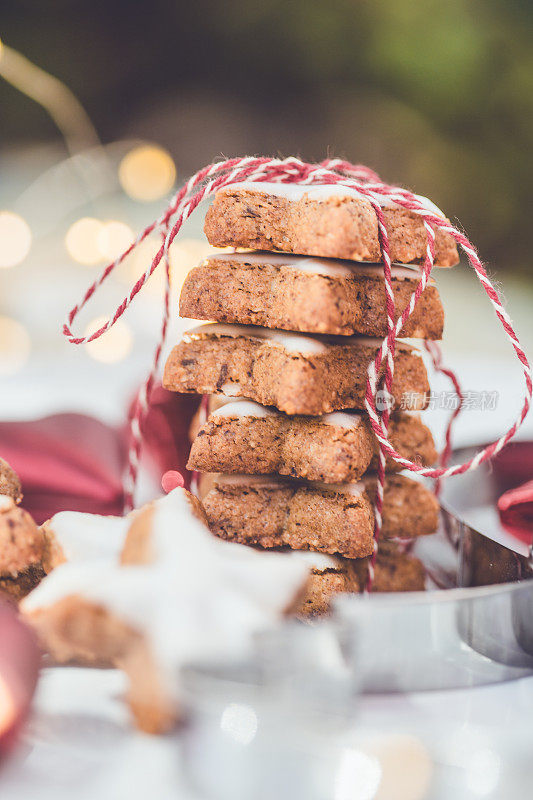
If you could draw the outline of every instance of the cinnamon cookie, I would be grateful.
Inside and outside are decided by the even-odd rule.
[[[251,401],[235,400],[215,409],[198,432],[192,446],[187,469],[207,472],[261,474],[274,473],[330,483],[345,483],[355,481],[371,467],[377,466],[377,444],[366,415],[355,412],[335,412],[316,417],[302,416],[290,416]],[[431,433],[418,417],[399,412],[390,419],[389,432],[392,443],[402,456],[426,465],[432,464],[437,457]],[[387,465],[388,470],[398,469],[398,465],[389,459]]]
[[[163,384],[166,389],[183,393],[194,392],[204,394],[216,393],[249,398],[265,405],[272,405],[288,414],[316,415],[347,408],[364,409],[368,365],[375,357],[381,344],[380,340],[363,337],[311,337],[274,331],[265,328],[234,325],[211,324],[189,330],[169,355],[164,371]],[[408,344],[398,343],[396,349],[394,379],[392,393],[396,404],[414,410],[424,409],[429,401],[429,385],[426,370],[419,351]]]
[[[375,262],[382,261],[377,216],[370,202],[355,190],[338,186],[281,184],[246,182],[220,189],[206,215],[204,230],[210,244],[221,247],[229,246],[271,251],[275,250],[316,256]],[[404,263],[421,262],[426,256],[427,236],[421,217],[382,198],[381,203],[388,236],[391,260]],[[436,228],[435,265],[448,267],[459,263],[456,242],[444,229]],[[441,211],[426,198],[420,198],[424,206],[435,215],[445,218]]]
[[[383,338],[387,333],[386,296],[382,265],[367,264],[266,253],[234,253],[209,257],[187,275],[180,295],[180,315],[194,319],[259,326],[310,333],[346,335],[358,334]],[[443,330],[444,313],[436,286],[432,281],[422,294],[414,312],[402,329],[401,336],[426,339],[441,339]],[[391,269],[397,319],[407,306],[419,280],[417,268],[396,266]]]

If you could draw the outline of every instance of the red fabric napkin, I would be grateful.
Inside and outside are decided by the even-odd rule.
[[[20,477],[24,496],[23,504],[39,525],[59,511],[71,510],[95,513],[103,515],[121,515],[124,508],[124,494],[122,481],[127,461],[128,431],[127,425],[116,429],[88,416],[77,414],[59,414],[34,421],[0,423],[0,456],[9,462]],[[167,470],[178,470],[183,474],[186,486],[190,486],[190,475],[185,468],[190,447],[188,430],[200,400],[197,396],[172,393],[157,385],[152,392],[150,409],[143,425],[143,443],[142,458],[156,474],[158,481]]]
[[[494,476],[499,491],[505,490],[500,496],[497,504],[501,522],[506,531],[527,544],[533,544],[533,442],[518,442],[512,443],[499,454],[493,461]]]
[[[124,433],[88,416],[77,414],[60,414],[29,422],[0,422],[0,454],[17,472],[21,480],[24,497],[23,504],[39,525],[58,511],[67,510],[85,511],[105,515],[122,514],[124,504],[122,478],[126,461],[126,443]]]

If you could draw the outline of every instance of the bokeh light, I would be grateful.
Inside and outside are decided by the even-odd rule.
[[[6,376],[15,374],[21,370],[28,360],[31,349],[31,340],[28,332],[24,326],[16,320],[6,316],[0,316],[0,375]]]
[[[10,211],[0,211],[0,268],[10,268],[22,262],[28,254],[31,247],[32,237],[31,231],[26,221],[19,215]]]
[[[176,179],[176,170],[174,162],[169,153],[161,147],[153,145],[140,145],[128,152],[122,160],[119,166],[119,180],[126,194],[136,200],[147,202],[154,201],[168,194]]]
[[[224,710],[221,716],[220,725],[221,730],[237,743],[243,745],[247,745],[251,743],[257,733],[258,725],[258,720],[254,709],[250,706],[245,704],[231,703]]]
[[[123,222],[111,220],[102,224],[97,236],[97,244],[101,257],[108,261],[112,261],[120,256],[131,245],[134,240],[134,233],[130,226]]]
[[[161,239],[157,236],[149,236],[135,247],[134,251],[127,256],[118,266],[114,274],[116,278],[125,284],[131,287],[146,270],[148,268],[161,245]],[[163,270],[158,269],[146,284],[145,289],[146,293],[155,294],[160,297],[163,290]]]
[[[345,748],[342,753],[338,769],[335,776],[334,800],[374,800],[382,777],[382,770],[378,759],[355,748]]]
[[[128,324],[122,320],[118,320],[113,327],[102,336],[91,342],[86,343],[85,347],[90,357],[97,361],[110,364],[118,362],[122,360],[131,352],[133,344],[133,334]],[[107,317],[101,316],[91,321],[87,326],[85,332],[85,336],[90,336],[102,327],[106,322]]]
[[[97,264],[103,260],[102,253],[99,244],[99,239],[104,227],[103,223],[99,220],[89,217],[84,217],[73,223],[68,230],[65,239],[65,246],[71,258],[81,264],[90,266]]]

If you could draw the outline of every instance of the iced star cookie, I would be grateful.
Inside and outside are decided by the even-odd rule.
[[[221,538],[265,548],[289,547],[295,550],[309,550],[356,559],[368,556],[372,553],[374,524],[373,505],[375,477],[349,484],[330,484],[283,479],[275,476],[218,475],[207,476],[208,490],[202,499],[211,530]],[[421,483],[402,476],[393,475],[386,478],[384,496],[382,538],[409,538],[435,533],[438,523],[438,504],[433,494]]]
[[[179,670],[183,664],[199,659],[245,655],[255,632],[278,621],[291,606],[306,580],[309,568],[303,563],[279,553],[264,553],[214,538],[201,520],[202,514],[199,502],[183,489],[175,489],[166,496],[141,510],[131,519],[119,554],[106,549],[104,555],[60,563],[22,603],[23,614],[36,630],[47,650],[58,660],[120,666],[130,680],[129,702],[138,725],[147,732],[160,732],[168,729],[180,715]]]
[[[355,412],[335,412],[316,417],[290,416],[250,401],[234,400],[214,409],[192,443],[187,469],[208,472],[258,474],[274,473],[330,483],[354,482],[372,466],[377,465],[377,443],[365,415]],[[418,417],[399,412],[390,419],[389,432],[392,443],[402,456],[429,466],[435,461],[436,453],[431,433]],[[399,465],[389,459],[387,467],[390,471]]]
[[[259,326],[310,333],[345,335],[359,334],[381,338],[387,334],[386,297],[382,265],[367,264],[266,253],[234,253],[209,257],[187,275],[180,297],[180,315],[194,319]],[[401,336],[426,339],[441,339],[445,315],[436,286],[431,282],[422,294],[415,310],[402,330]],[[393,266],[392,279],[397,319],[406,307],[420,277],[417,268]]]
[[[317,415],[347,408],[363,409],[368,366],[375,357],[381,344],[381,340],[364,337],[313,337],[239,325],[209,324],[190,329],[170,353],[164,371],[163,384],[166,389],[183,393],[194,392],[204,394],[218,393],[249,398],[264,405],[271,405],[288,414]],[[392,394],[397,405],[420,411],[428,405],[429,383],[424,363],[418,350],[405,343],[397,343]]]
[[[355,190],[338,186],[259,183],[247,182],[219,189],[207,213],[204,230],[210,244],[221,247],[229,246],[271,251],[275,250],[313,256],[375,262],[382,260],[377,217],[369,201]],[[427,236],[421,217],[382,198],[381,203],[389,241],[391,259],[402,263],[421,262],[426,256]],[[458,263],[457,247],[453,238],[441,228],[436,228],[436,266],[450,267]],[[426,198],[419,198],[428,211],[445,219],[441,211]]]

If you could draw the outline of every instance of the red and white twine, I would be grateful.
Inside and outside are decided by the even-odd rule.
[[[375,551],[381,528],[385,460],[388,455],[405,469],[437,480],[471,471],[498,453],[514,436],[524,420],[530,407],[533,388],[530,365],[496,289],[490,280],[473,244],[450,222],[427,208],[418,197],[408,190],[384,184],[372,170],[337,159],[329,159],[317,164],[305,163],[296,158],[281,159],[245,157],[230,159],[208,165],[191,177],[175,195],[162,215],[138,235],[134,243],[118,258],[104,269],[101,275],[89,288],[79,304],[70,311],[62,331],[71,343],[82,344],[95,340],[109,330],[124,313],[162,261],[165,265],[166,277],[163,323],[150,374],[138,393],[131,421],[131,437],[126,492],[127,507],[132,507],[142,439],[142,427],[149,406],[151,390],[159,368],[168,326],[170,289],[169,249],[185,221],[203,200],[211,196],[220,188],[245,181],[280,183],[339,185],[355,191],[370,202],[377,217],[386,291],[386,305],[388,333],[368,370],[365,403],[372,428],[380,447],[375,513]],[[486,294],[522,366],[525,385],[524,399],[515,422],[505,434],[464,463],[447,467],[451,450],[450,426],[446,435],[446,445],[438,468],[426,468],[401,456],[388,439],[389,404],[380,413],[375,404],[382,380],[385,400],[390,396],[394,371],[395,342],[427,285],[433,267],[435,254],[435,232],[437,228],[445,230],[465,253]],[[395,323],[395,303],[392,285],[389,242],[381,203],[382,198],[421,217],[427,234],[427,248],[418,283],[406,308]],[[151,263],[105,325],[88,337],[75,336],[72,329],[75,319],[97,290],[132,251],[152,233],[159,233],[163,242]],[[425,344],[436,368],[451,378],[460,399],[462,393],[452,372],[442,367],[439,346],[433,342]],[[373,578],[374,552],[369,573],[369,586]],[[453,416],[459,412],[460,403]]]

